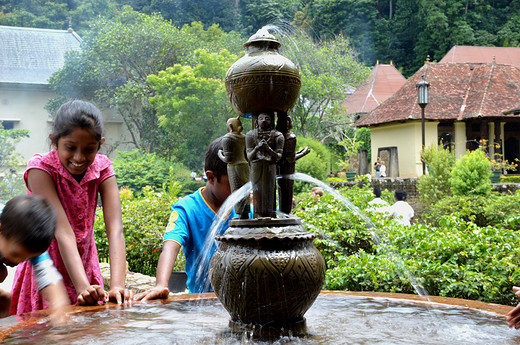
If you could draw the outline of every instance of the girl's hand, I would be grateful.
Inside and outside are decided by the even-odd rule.
[[[111,288],[108,294],[109,298],[109,300],[114,300],[119,304],[123,303],[124,302],[129,302],[129,303],[133,300],[134,292],[131,290],[120,287],[114,287],[112,288]]]
[[[90,287],[80,293],[77,298],[78,302],[78,305],[95,305],[99,301],[104,302],[108,302],[108,295],[102,287],[98,285],[91,285]]]

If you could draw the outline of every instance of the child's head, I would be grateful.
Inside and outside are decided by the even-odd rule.
[[[374,187],[373,192],[374,196],[378,198],[382,197],[381,196],[381,191],[379,187]]]
[[[0,216],[0,253],[4,259],[5,263],[15,265],[28,259],[44,252],[49,246],[54,236],[56,221],[56,215],[51,205],[42,198],[38,196],[30,195],[32,196],[24,195],[13,198],[7,202]]]
[[[401,190],[396,190],[395,193],[395,199],[398,201],[405,201],[407,197],[407,193],[405,191]]]
[[[65,168],[73,175],[79,175],[85,172],[88,167],[93,162],[101,144],[104,142],[103,133],[103,118],[100,110],[91,103],[79,100],[73,100],[65,103],[58,109],[50,138],[53,144],[57,150],[60,161]]]
[[[231,193],[227,171],[227,164],[218,157],[218,151],[222,149],[222,137],[219,137],[212,142],[209,146],[205,156],[205,164],[204,168],[207,179],[206,189],[214,196],[216,203],[222,203]]]
[[[316,199],[319,199],[324,194],[323,190],[319,187],[313,187],[311,190],[312,197]]]
[[[61,105],[56,114],[51,135],[52,135],[51,141],[56,145],[60,138],[69,135],[74,130],[80,128],[84,129],[90,132],[95,139],[100,143],[102,141],[104,129],[103,118],[101,111],[91,103],[79,100],[72,100]]]
[[[211,171],[218,181],[220,181],[221,176],[227,176],[227,164],[221,160],[218,156],[218,151],[222,149],[222,137],[219,137],[212,142],[209,146],[206,152],[205,158],[205,162],[204,171]]]

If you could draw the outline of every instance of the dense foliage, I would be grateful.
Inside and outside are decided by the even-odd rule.
[[[219,52],[225,47],[228,51],[239,52],[243,39],[238,35],[225,33],[215,25],[205,29],[199,22],[179,28],[175,27],[158,15],[146,15],[126,8],[113,19],[100,18],[93,22],[89,33],[85,35],[81,52],[72,52],[67,57],[63,68],[51,77],[50,82],[58,97],[49,102],[48,108],[52,113],[66,98],[79,98],[92,101],[103,107],[110,108],[121,115],[132,137],[125,139],[136,147],[147,152],[154,152],[166,158],[182,162],[192,169],[200,168],[203,157],[194,157],[175,150],[178,146],[171,143],[172,137],[177,138],[177,143],[188,140],[189,136],[182,134],[182,127],[195,124],[200,128],[204,128],[203,124],[192,120],[191,116],[184,116],[179,131],[172,133],[169,127],[161,126],[160,115],[150,101],[156,95],[156,91],[148,81],[147,76],[157,74],[176,64],[188,65],[200,65],[201,57],[195,53],[198,47],[210,53]],[[195,147],[204,152],[210,142],[206,138],[195,143]],[[202,108],[200,117],[210,117]],[[220,131],[225,134],[225,120]],[[216,111],[222,109],[214,105]],[[190,98],[184,94],[184,99]],[[198,159],[196,163],[192,159]]]
[[[289,32],[296,27],[310,32],[321,40],[328,41],[341,34],[349,38],[352,46],[359,54],[361,61],[370,66],[378,62],[393,63],[402,69],[405,76],[409,76],[421,66],[429,55],[434,62],[440,60],[452,46],[459,45],[501,46],[518,46],[520,42],[520,0],[505,1],[429,0],[397,0],[382,1],[360,0],[204,0],[54,0],[45,1],[29,0],[1,0],[0,5],[0,25],[6,25],[62,29],[66,29],[71,22],[76,31],[83,35],[98,16],[113,18],[128,4],[136,11],[147,14],[158,13],[177,27],[199,21],[207,27],[217,23],[225,32],[236,31],[247,37],[264,25],[273,25]]]
[[[177,201],[177,194],[181,186],[175,183],[166,191],[154,192],[150,187],[144,187],[142,197],[134,197],[132,191],[125,188],[121,189],[120,194],[122,206],[124,236],[126,241],[126,258],[130,271],[155,276],[162,245],[162,239],[171,211],[171,205]],[[100,261],[108,261],[108,245],[103,218],[102,208],[98,208],[96,212],[95,233],[96,244]],[[183,269],[183,256],[181,252],[174,269]]]
[[[202,180],[198,181],[191,177],[191,171],[185,167],[182,163],[169,162],[158,156],[154,153],[148,153],[137,150],[124,152],[118,152],[118,156],[114,160],[114,168],[117,173],[117,181],[119,187],[124,187],[132,191],[135,196],[142,196],[142,192],[143,188],[148,187],[152,190],[158,192],[167,188],[164,181],[178,182],[180,186],[179,196],[183,196],[191,193],[206,184]]]
[[[520,278],[520,272],[517,261],[520,251],[518,244],[520,233],[498,223],[493,226],[479,226],[471,219],[464,219],[457,217],[456,209],[447,210],[438,227],[416,223],[409,227],[404,227],[382,215],[367,210],[367,204],[373,195],[368,187],[355,187],[341,191],[354,205],[371,217],[368,223],[375,227],[366,227],[367,219],[342,203],[327,196],[318,201],[308,198],[299,204],[297,214],[303,219],[307,229],[318,234],[317,246],[324,256],[327,266],[325,289],[335,289],[359,291],[377,291],[414,293],[423,288],[433,295],[463,298],[513,305],[517,303],[511,288]],[[513,200],[495,201],[504,204]]]
[[[421,151],[421,156],[428,168],[428,174],[421,177],[418,182],[417,188],[422,203],[426,205],[431,205],[445,197],[451,195],[450,184],[451,173],[455,164],[455,154],[448,149],[441,146],[432,145]]]
[[[18,173],[17,170],[22,162],[21,159],[21,155],[15,152],[15,145],[21,140],[29,136],[29,130],[5,129],[4,128],[0,120],[0,167],[3,167],[0,171],[0,202],[6,203],[5,202],[15,196],[25,193],[24,183],[23,183],[21,174]]]

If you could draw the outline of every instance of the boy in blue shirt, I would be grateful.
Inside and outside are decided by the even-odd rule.
[[[222,205],[231,192],[227,174],[227,165],[218,156],[218,151],[222,148],[221,137],[211,143],[206,153],[204,170],[207,178],[206,186],[189,195],[184,197],[172,206],[172,212],[163,239],[163,248],[159,259],[156,276],[156,286],[135,296],[136,300],[146,300],[162,298],[167,298],[169,294],[168,283],[174,264],[179,252],[182,246],[186,259],[186,265],[185,269],[188,276],[187,284],[190,293],[211,292],[212,288],[209,282],[209,261],[216,249],[213,241],[207,241],[208,237],[221,234],[229,228],[228,220],[236,216],[233,210],[227,216],[224,225],[218,234],[210,234],[211,226],[214,218]],[[210,249],[206,248],[208,242],[212,245]],[[207,255],[206,259],[201,259],[200,255]]]

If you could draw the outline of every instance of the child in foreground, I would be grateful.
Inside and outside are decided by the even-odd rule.
[[[169,294],[168,283],[174,263],[182,246],[186,259],[186,272],[188,276],[187,284],[190,293],[208,292],[213,291],[209,282],[209,262],[216,249],[213,241],[211,250],[205,250],[206,241],[209,236],[213,220],[222,205],[231,192],[227,174],[227,165],[218,156],[218,151],[222,149],[221,138],[218,138],[210,144],[205,156],[205,172],[207,179],[206,186],[183,198],[173,205],[171,215],[163,239],[163,248],[159,259],[156,276],[156,287],[136,295],[135,299],[144,301],[161,298],[167,298]],[[228,220],[236,216],[235,212],[231,210],[219,234],[225,232],[229,226]],[[207,253],[208,257],[204,260],[200,260],[201,253]],[[203,267],[199,269],[200,261],[205,262]]]
[[[37,289],[50,305],[51,317],[54,321],[61,321],[64,317],[65,307],[69,306],[69,300],[62,282],[62,277],[54,266],[52,261],[46,251],[54,237],[56,221],[56,214],[50,205],[42,198],[35,196],[19,196],[10,200],[0,211],[0,282],[4,281],[7,276],[7,266],[14,266],[28,259],[31,263],[37,285]],[[9,292],[0,289],[0,317],[8,317],[11,304],[12,296]]]
[[[58,110],[49,137],[54,147],[51,151],[45,154],[36,154],[28,163],[24,178],[29,194],[40,195],[51,204],[57,215],[55,237],[50,246],[48,252],[57,269],[63,277],[63,281],[72,304],[91,305],[111,299],[119,303],[133,299],[133,293],[125,288],[126,263],[125,242],[123,235],[121,208],[118,189],[112,163],[106,156],[97,153],[104,141],[103,132],[103,118],[99,109],[90,103],[78,100],[65,102]],[[17,267],[13,288],[13,301],[10,314],[18,314],[44,308],[43,300],[37,294],[30,264],[24,263]],[[94,222],[98,196],[100,194],[109,247],[109,255],[111,278],[111,287],[107,294],[104,288],[94,236]]]

